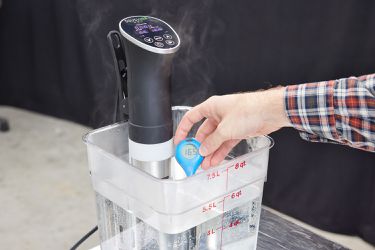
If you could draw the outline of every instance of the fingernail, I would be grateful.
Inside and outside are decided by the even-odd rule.
[[[202,156],[206,156],[207,152],[207,148],[205,146],[201,146],[199,150],[199,152]]]

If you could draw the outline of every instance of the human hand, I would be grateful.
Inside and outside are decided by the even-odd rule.
[[[220,163],[237,143],[244,138],[266,135],[290,124],[285,112],[284,105],[284,87],[281,87],[264,91],[218,96],[211,97],[202,103],[196,106],[185,114],[178,127],[175,134],[174,143],[177,144],[186,137],[193,125],[206,117],[206,119],[197,131],[195,138],[202,143],[199,152],[205,158],[201,165],[203,169],[207,169]]]

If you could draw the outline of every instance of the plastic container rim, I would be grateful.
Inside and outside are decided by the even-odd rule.
[[[104,150],[100,147],[93,143],[88,139],[89,136],[100,132],[105,131],[123,124],[128,122],[127,121],[119,122],[96,129],[90,131],[83,135],[82,139],[85,144],[92,146],[97,150],[106,154],[107,156],[116,161],[120,161],[125,162],[124,160],[116,156],[115,155]],[[220,164],[210,169],[196,174],[188,178],[181,179],[177,180],[167,179],[160,179],[148,174],[137,168],[133,168],[132,170],[138,172],[138,173],[156,181],[166,183],[180,183],[185,182],[192,181],[202,175],[207,174],[207,172],[214,170],[214,171],[224,169],[227,162],[226,163]],[[240,156],[236,157],[236,160],[239,161],[243,158],[247,158],[250,153],[253,157],[254,156],[265,150],[271,149],[274,145],[274,141],[271,137],[266,135],[256,137],[260,137],[267,138],[268,142],[266,146],[265,146]],[[173,106],[171,110],[183,110],[185,109],[190,111],[191,107],[185,106]],[[245,139],[250,139],[250,137]],[[127,161],[126,163],[130,165]]]

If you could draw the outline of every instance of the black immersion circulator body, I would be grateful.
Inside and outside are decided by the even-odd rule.
[[[171,99],[170,95],[171,85],[171,61],[174,54],[163,54],[153,53],[139,47],[124,39],[128,77],[128,83],[129,123],[129,138],[135,142],[145,144],[155,144],[165,142],[169,140],[173,137],[173,130],[171,108]]]
[[[129,160],[132,165],[148,173],[157,178],[168,178],[170,170],[170,159],[173,155],[173,131],[170,95],[171,85],[171,69],[173,54],[178,50],[180,43],[179,36],[168,23],[156,18],[145,16],[132,16],[123,19],[119,24],[119,28],[122,36],[124,50],[120,50],[118,46],[114,49],[115,57],[122,58],[121,52],[125,51],[124,55],[127,69],[127,100],[129,116]],[[125,83],[124,74],[121,74],[121,83]],[[112,42],[112,34],[109,34]],[[122,68],[119,62],[119,68]]]

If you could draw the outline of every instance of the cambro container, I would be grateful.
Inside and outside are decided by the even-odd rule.
[[[128,164],[128,124],[124,122],[97,129],[84,136],[84,140],[87,145],[89,166],[93,187],[96,193],[98,224],[102,250],[111,249],[255,249],[256,245],[261,206],[263,186],[266,177],[269,151],[273,144],[272,139],[264,136],[243,140],[237,147],[232,150],[221,164],[206,171],[200,170],[194,175],[187,178],[181,177],[180,167],[174,159],[171,160],[171,174],[169,179],[158,179]],[[174,107],[172,111],[175,128],[189,107]],[[190,132],[190,136],[194,136],[196,127]]]

